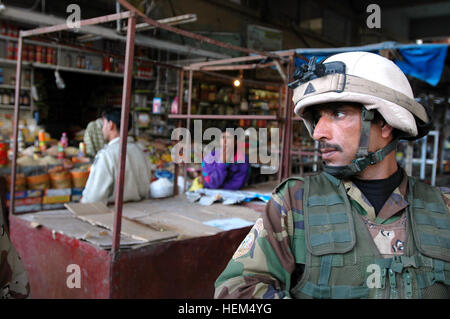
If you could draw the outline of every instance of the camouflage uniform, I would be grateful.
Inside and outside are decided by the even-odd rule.
[[[30,288],[27,274],[21,260],[16,251],[9,237],[3,218],[3,213],[0,208],[0,255],[0,298],[11,299],[21,299],[30,297]]]
[[[298,179],[287,179],[275,189],[262,217],[258,219],[231,259],[226,268],[215,283],[215,298],[291,298],[290,290],[299,280],[304,269],[306,258],[305,229],[303,211],[303,190],[304,182]],[[406,240],[406,224],[405,219],[408,203],[406,195],[407,191],[408,177],[404,172],[402,182],[390,196],[376,218],[374,208],[352,181],[343,181],[347,195],[351,204],[361,215],[383,257],[403,255],[402,245]],[[450,188],[440,188],[441,194],[448,209],[450,205]],[[292,245],[294,237],[303,241],[303,245]],[[389,238],[389,234],[395,230],[396,238]]]

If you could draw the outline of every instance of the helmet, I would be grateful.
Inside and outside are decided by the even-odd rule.
[[[336,102],[355,102],[363,105],[361,138],[357,157],[352,163],[351,173],[347,167],[345,175],[352,175],[363,170],[368,165],[374,164],[380,161],[390,152],[395,149],[399,138],[408,139],[416,139],[426,135],[431,128],[432,123],[429,109],[416,102],[408,80],[401,70],[391,61],[376,54],[367,52],[347,52],[334,55],[317,64],[314,58],[310,60],[308,65],[303,65],[294,72],[294,82],[290,83],[289,87],[294,89],[293,101],[295,106],[294,112],[302,118],[311,136],[314,129],[312,119],[305,109],[315,105]],[[387,123],[400,132],[399,136],[385,148],[373,153],[367,152],[370,126],[370,121],[374,119],[373,110],[378,111]],[[343,171],[341,166],[337,169],[328,167],[332,171]],[[335,176],[341,174],[336,172]]]

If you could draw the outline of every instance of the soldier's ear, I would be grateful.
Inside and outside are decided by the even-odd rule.
[[[391,126],[385,122],[384,122],[382,126],[381,127],[381,134],[383,138],[387,138],[393,134],[393,130],[394,130],[392,126]]]

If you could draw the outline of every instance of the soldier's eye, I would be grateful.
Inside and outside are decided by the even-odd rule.
[[[333,112],[333,116],[337,118],[342,118],[347,114],[343,111],[341,110],[337,110]]]

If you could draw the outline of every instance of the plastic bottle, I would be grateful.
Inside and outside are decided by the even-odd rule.
[[[62,147],[65,148],[68,146],[68,138],[66,132],[63,132],[60,141]]]
[[[58,159],[62,159],[65,158],[64,146],[63,146],[61,142],[59,142],[57,146],[57,157]]]
[[[46,150],[45,136],[45,132],[44,130],[40,130],[38,134],[39,145],[41,150],[41,152],[45,152]]]
[[[35,136],[34,146],[34,150],[33,157],[35,160],[39,159],[41,156],[41,152],[39,140],[38,136]]]
[[[79,145],[79,149],[80,151],[78,155],[80,157],[85,157],[86,153],[86,146],[84,142],[80,142]]]

